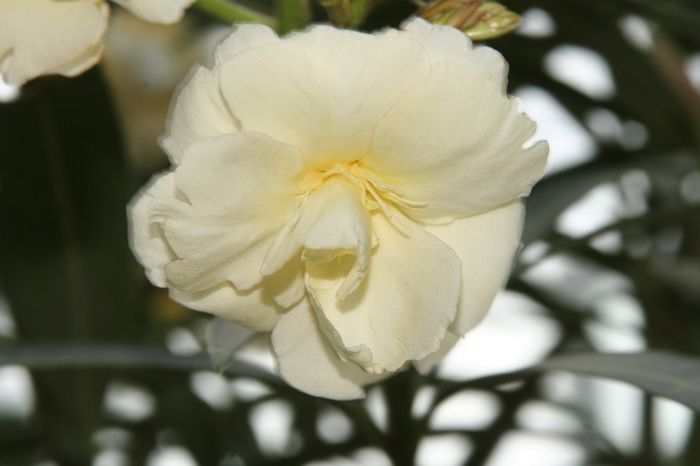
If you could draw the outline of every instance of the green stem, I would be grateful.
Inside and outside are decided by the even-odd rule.
[[[263,24],[271,27],[276,28],[277,22],[274,18],[245,6],[239,4],[231,0],[197,0],[196,5],[202,10],[218,18],[223,21],[233,23],[242,22]]]
[[[388,429],[385,450],[395,466],[409,466],[415,464],[415,456],[419,439],[415,430],[416,423],[413,421],[411,413],[413,400],[415,395],[416,387],[413,371],[404,371],[395,375],[384,383],[385,394],[388,411]]]
[[[309,23],[311,15],[311,8],[309,0],[277,0],[277,8],[279,21],[278,30],[279,34],[285,34],[289,32],[303,28]]]

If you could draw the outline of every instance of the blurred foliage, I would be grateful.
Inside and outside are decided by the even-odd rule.
[[[567,258],[586,270],[623,277],[644,314],[643,336],[648,348],[672,352],[667,360],[645,364],[631,377],[602,354],[593,354],[587,371],[564,357],[522,371],[459,381],[407,371],[373,388],[373,395],[382,394],[387,414],[386,426],[378,425],[362,402],[336,402],[312,398],[289,388],[270,372],[236,361],[222,376],[242,387],[227,405],[206,402],[194,390],[196,376],[210,374],[211,363],[204,354],[182,356],[161,348],[176,335],[202,335],[202,317],[184,310],[148,285],[127,249],[125,202],[150,173],[134,173],[122,143],[121,126],[144,109],[121,102],[116,116],[109,87],[97,69],[75,79],[43,78],[23,88],[20,100],[0,105],[0,132],[4,141],[0,165],[0,282],[16,326],[16,336],[7,335],[0,345],[0,364],[21,364],[31,369],[37,405],[29,419],[0,413],[0,465],[34,465],[49,459],[61,465],[90,465],[97,451],[118,447],[134,466],[144,464],[160,446],[181,445],[202,465],[294,465],[353,453],[368,447],[381,449],[397,466],[412,465],[420,440],[428,436],[452,434],[470,439],[472,447],[465,466],[485,465],[508,433],[524,429],[517,415],[532,400],[556,405],[543,387],[542,377],[552,369],[600,374],[633,382],[656,394],[674,395],[648,379],[668,381],[688,357],[700,357],[700,97],[685,71],[686,58],[700,51],[700,5],[696,1],[614,0],[503,0],[508,9],[522,14],[537,8],[551,17],[555,30],[539,36],[511,34],[490,42],[510,63],[509,92],[528,87],[543,89],[568,111],[597,144],[591,161],[552,173],[535,188],[529,200],[524,253],[511,278],[508,288],[537,304],[561,332],[548,354],[599,350],[590,326],[607,321],[594,300],[572,294],[574,286],[556,288],[531,279],[530,271],[551,258]],[[700,463],[700,418],[696,417],[682,452],[672,459],[661,455],[653,442],[655,413],[650,402],[645,403],[638,451],[622,451],[589,423],[583,394],[580,404],[559,406],[584,420],[584,432],[552,434],[585,447],[585,464],[696,466]],[[592,96],[553,77],[545,68],[546,57],[563,45],[583,47],[603,57],[614,79],[615,91],[609,98]],[[582,236],[567,235],[556,226],[562,212],[603,183],[613,186],[625,203],[644,206],[624,212],[620,219]],[[500,406],[495,419],[482,429],[433,430],[429,423],[437,408],[454,395],[466,392],[489,392]],[[277,4],[248,2],[245,11],[277,16],[276,23],[282,33],[328,17],[320,5],[297,0],[280,0]],[[292,411],[286,444],[275,451],[260,438],[250,420],[273,402]],[[155,400],[152,413],[132,419],[105,406],[105,392],[116,383],[131,385]],[[369,1],[360,29],[369,30],[398,24],[419,7],[405,0]],[[623,132],[614,139],[597,133],[590,125],[591,113],[603,109],[640,129],[647,135],[642,142]],[[642,47],[627,38],[620,25],[632,15],[649,22],[650,42]],[[329,440],[317,423],[331,412],[353,425],[344,439]],[[200,32],[218,23],[201,12],[192,11],[190,27]],[[417,397],[432,386],[432,399],[423,413],[411,414]],[[629,176],[644,180],[642,194],[629,194]],[[600,238],[616,237],[617,247],[599,247]],[[688,381],[685,394],[697,387]]]

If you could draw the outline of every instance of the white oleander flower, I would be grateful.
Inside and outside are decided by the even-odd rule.
[[[83,72],[99,61],[104,47],[104,41],[109,19],[110,10],[106,0],[0,0],[0,74],[9,84],[21,84],[40,75],[55,74],[74,76]],[[112,0],[144,20],[166,24],[174,23],[182,17],[184,10],[195,0]]]
[[[337,399],[361,398],[364,386],[412,363],[421,371],[429,370],[456,341],[480,321],[507,277],[519,243],[524,215],[522,200],[542,174],[548,149],[545,142],[523,149],[536,125],[518,110],[518,103],[505,95],[506,63],[499,53],[487,47],[473,48],[467,38],[456,30],[414,19],[399,30],[369,34],[320,26],[281,39],[264,26],[241,25],[217,48],[213,66],[195,68],[175,99],[162,143],[174,167],[158,177],[135,198],[130,208],[132,247],[154,285],[169,288],[171,297],[185,306],[225,317],[259,332],[269,331],[280,374],[292,385],[310,394]]]

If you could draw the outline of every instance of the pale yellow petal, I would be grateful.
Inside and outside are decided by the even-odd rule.
[[[215,52],[215,61],[218,66],[237,55],[248,50],[260,47],[278,41],[279,37],[272,29],[266,26],[257,24],[238,24],[233,26],[232,32],[217,45]]]
[[[437,349],[448,327],[455,317],[461,286],[461,264],[453,250],[438,239],[410,222],[406,222],[407,231],[400,232],[379,213],[372,217],[372,225],[378,239],[378,244],[371,257],[367,274],[359,288],[345,299],[338,302],[336,294],[352,264],[346,257],[322,264],[307,264],[307,287],[316,306],[322,327],[341,356],[356,363],[371,373],[399,370],[407,361],[423,358]]]
[[[532,186],[542,176],[548,150],[545,143],[540,143],[529,149],[523,149],[524,144],[535,132],[535,123],[519,111],[517,101],[505,98],[495,86],[488,85],[482,71],[462,61],[444,60],[435,64],[430,74],[418,84],[381,120],[376,132],[371,155],[362,161],[367,168],[382,175],[384,180],[392,185],[398,195],[416,202],[425,202],[425,206],[404,208],[405,212],[413,218],[428,221],[457,218],[484,212],[511,202],[528,194]]]
[[[206,140],[193,146],[175,172],[175,183],[182,196],[151,203],[150,214],[161,224],[168,243],[178,258],[166,267],[167,280],[177,288],[191,292],[206,290],[226,280],[230,281],[240,289],[247,289],[259,283],[262,278],[260,270],[267,247],[266,242],[282,227],[293,210],[296,201],[298,178],[303,167],[297,149],[272,140],[261,134],[238,134]]]
[[[93,66],[100,58],[102,51],[102,44],[108,23],[109,15],[109,8],[104,0],[1,0],[0,5],[0,71],[5,81],[11,84],[21,84],[40,75],[55,74],[74,76]]]
[[[166,276],[170,285],[189,292],[205,290],[223,281],[229,281],[241,290],[246,290],[260,283],[262,276],[259,271],[266,251],[273,236],[274,229],[265,225],[250,223],[239,225],[234,222],[215,224],[208,224],[210,219],[191,210],[178,212],[170,205],[159,203],[152,206],[151,213],[161,222],[164,235],[177,257],[165,267]]]
[[[302,253],[305,260],[315,262],[326,262],[340,255],[351,254],[355,257],[353,266],[338,292],[341,298],[352,292],[360,284],[368,264],[371,246],[371,233],[368,214],[361,198],[362,192],[357,186],[342,178],[335,178],[327,181],[318,188],[310,193],[297,213],[278,234],[265,259],[263,274],[269,275],[277,271],[292,258],[298,258]]]
[[[483,214],[457,220],[448,225],[427,226],[426,230],[441,240],[455,251],[462,263],[462,289],[457,316],[449,329],[458,336],[462,336],[478,324],[487,313],[496,295],[506,284],[516,254],[519,248],[524,219],[524,208],[521,202],[516,202],[509,205]]]
[[[166,133],[161,139],[161,144],[173,163],[178,164],[190,146],[199,140],[221,135],[238,133],[241,125],[234,116],[223,99],[220,88],[219,73],[217,68],[211,69],[198,65],[183,82],[175,94],[166,125]],[[215,53],[215,66],[244,51],[278,40],[277,36],[270,28],[260,25],[242,24],[234,27],[233,32],[217,46]]]
[[[185,154],[192,145],[201,140],[213,137],[238,133],[239,125],[226,106],[220,93],[218,73],[207,68],[199,66],[195,68],[185,80],[176,93],[171,106],[166,124],[166,133],[162,136],[160,143],[174,165],[180,163]]]
[[[150,205],[155,199],[166,198],[173,198],[176,194],[173,172],[166,172],[156,176],[134,196],[128,207],[129,237],[131,248],[140,264],[144,267],[148,278],[155,286],[166,287],[167,283],[164,270],[165,266],[175,258],[163,235],[161,225],[152,221],[149,214]]]
[[[516,202],[504,207],[484,214],[457,220],[450,225],[426,226],[427,230],[447,244],[456,252],[462,262],[462,290],[457,314],[437,351],[418,361],[414,361],[414,367],[421,373],[427,373],[444,358],[464,334],[478,325],[487,313],[496,295],[505,285],[516,253],[519,247],[524,217],[524,209],[521,202]]]
[[[191,309],[216,315],[235,322],[255,331],[272,331],[281,314],[279,309],[267,294],[259,287],[244,291],[237,290],[232,284],[222,283],[214,287],[203,291],[189,293],[175,288],[170,288],[170,297],[175,301]]]
[[[228,105],[241,124],[244,131],[261,131],[279,140],[300,148],[308,165],[315,167],[359,159],[367,155],[372,134],[379,120],[396,103],[412,84],[418,82],[427,71],[428,62],[427,55],[419,44],[402,36],[395,31],[374,36],[353,31],[339,30],[324,26],[318,26],[307,32],[295,34],[284,40],[276,41],[235,55],[221,64],[221,88]]]
[[[418,373],[423,374],[428,374],[449,352],[455,345],[459,341],[459,337],[450,331],[448,330],[444,336],[437,351],[434,352],[421,359],[414,361],[413,365]]]
[[[289,308],[295,305],[305,297],[306,293],[306,289],[304,281],[304,265],[299,256],[288,261],[281,269],[270,275],[264,276],[262,285],[265,290],[279,306],[285,309]]]
[[[432,24],[421,18],[412,18],[404,23],[401,27],[412,39],[420,43],[428,52],[433,63],[447,59],[464,59],[472,50],[472,42],[464,33],[452,27]]]
[[[496,86],[501,92],[505,93],[507,81],[507,63],[501,54],[494,49],[484,46],[473,47],[470,39],[462,32],[452,27],[432,24],[421,18],[415,18],[406,22],[402,27],[409,35],[428,51],[433,63],[443,60],[456,60],[463,61],[481,69],[489,82]]]
[[[379,380],[381,376],[370,375],[352,363],[340,360],[320,329],[316,318],[306,299],[293,309],[287,312],[282,316],[272,332],[272,345],[277,359],[279,374],[292,386],[311,395],[340,400],[362,398],[364,394],[363,386]]]

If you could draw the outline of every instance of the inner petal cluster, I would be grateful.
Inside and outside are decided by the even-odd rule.
[[[299,183],[298,206],[277,236],[263,263],[262,274],[268,276],[275,273],[297,254],[306,264],[325,263],[346,255],[354,255],[354,263],[336,294],[336,300],[344,300],[359,287],[368,267],[372,247],[376,246],[378,241],[371,228],[371,217],[375,214],[383,215],[400,231],[403,216],[398,213],[401,207],[417,207],[424,204],[403,198],[396,193],[394,187],[363,166],[359,159],[322,168],[309,170]]]
[[[359,159],[348,163],[338,164],[325,169],[314,170],[308,173],[302,182],[301,186],[303,198],[329,180],[340,178],[347,180],[360,190],[362,202],[369,213],[380,211],[394,222],[398,222],[395,213],[396,209],[425,207],[428,203],[409,199],[398,194],[397,190],[392,184],[385,181],[369,169],[363,166]]]

